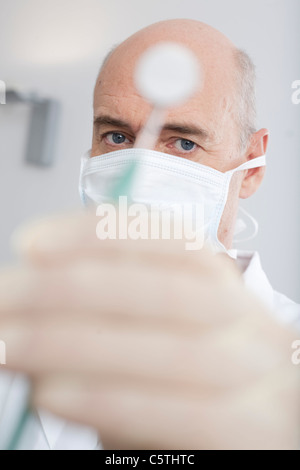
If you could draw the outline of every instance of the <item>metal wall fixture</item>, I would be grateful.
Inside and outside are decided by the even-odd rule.
[[[23,103],[30,106],[30,120],[25,158],[27,163],[43,167],[52,166],[54,159],[54,147],[56,142],[60,112],[60,104],[57,100],[43,98],[39,97],[34,94],[27,94],[19,92],[15,90],[6,90],[6,101],[7,105],[14,104]]]

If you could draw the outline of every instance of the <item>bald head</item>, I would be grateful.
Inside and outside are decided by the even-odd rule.
[[[181,19],[176,19],[155,23],[137,32],[111,51],[104,61],[97,80],[96,87],[101,83],[109,81],[112,73],[117,71],[119,75],[134,87],[134,70],[138,59],[147,48],[162,41],[173,41],[179,43],[191,49],[198,58],[204,73],[204,80],[210,84],[210,89],[215,89],[221,97],[223,111],[230,111],[239,131],[239,138],[240,150],[244,150],[252,134],[255,130],[256,111],[255,94],[255,71],[253,63],[246,53],[237,49],[233,43],[224,35],[214,28],[204,23],[195,20]]]
[[[207,55],[214,55],[215,59],[222,59],[224,52],[227,58],[232,55],[233,51],[236,49],[233,43],[225,36],[220,32],[207,24],[193,20],[171,20],[163,21],[150,25],[135,33],[118,46],[112,53],[110,58],[115,55],[125,54],[127,57],[131,66],[141,54],[150,46],[162,41],[173,41],[184,45],[192,50],[201,60]]]

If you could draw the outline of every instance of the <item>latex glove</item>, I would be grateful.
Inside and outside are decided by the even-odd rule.
[[[299,369],[291,363],[291,346],[296,334],[277,324],[263,305],[245,289],[241,276],[230,261],[205,250],[187,252],[182,241],[99,241],[96,237],[97,220],[93,215],[79,215],[46,219],[22,231],[18,237],[18,249],[23,259],[22,266],[2,270],[0,277],[0,336],[7,344],[7,367],[28,374],[34,383],[34,403],[66,418],[96,427],[106,448],[161,449],[290,449],[299,447]]]

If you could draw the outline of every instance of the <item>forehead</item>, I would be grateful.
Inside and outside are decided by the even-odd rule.
[[[208,124],[214,125],[225,117],[232,108],[234,93],[234,68],[232,56],[228,51],[222,55],[214,43],[209,46],[203,42],[202,47],[193,50],[200,62],[202,73],[202,82],[196,94],[186,104],[169,110],[169,119],[176,119],[180,117],[189,120],[205,119]],[[138,58],[146,48],[144,44],[134,44],[134,48],[124,42],[111,56],[98,78],[95,89],[94,101],[95,115],[100,112],[111,113],[117,118],[130,119],[143,121],[149,113],[151,108],[148,102],[138,94],[134,82],[134,74]]]

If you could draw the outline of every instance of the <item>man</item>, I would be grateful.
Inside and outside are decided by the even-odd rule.
[[[2,272],[0,279],[0,317],[1,339],[6,342],[9,353],[8,367],[31,376],[33,387],[33,403],[65,418],[94,427],[100,435],[105,448],[233,449],[246,448],[293,449],[299,447],[299,372],[291,362],[291,345],[296,335],[291,323],[299,322],[300,310],[295,304],[272,290],[260,266],[258,256],[241,253],[235,261],[212,255],[209,251],[185,252],[181,240],[153,241],[108,240],[101,242],[95,238],[96,217],[79,215],[48,220],[19,234],[18,248],[24,260],[24,267]],[[149,116],[150,106],[135,90],[133,75],[137,60],[148,47],[164,40],[177,42],[191,49],[200,61],[204,75],[202,89],[186,103],[169,111],[164,128],[156,144],[155,151],[184,159],[224,173],[266,154],[268,130],[254,130],[253,69],[250,60],[219,32],[200,22],[189,20],[172,20],[152,25],[135,34],[113,51],[104,64],[96,83],[94,99],[94,130],[91,157],[131,148]],[[251,197],[263,179],[264,167],[255,166],[233,174],[217,234],[218,240],[227,250],[231,250],[239,198]],[[68,448],[75,435],[70,426],[41,415],[40,440],[31,447],[40,448],[42,429],[50,437],[49,448]],[[76,446],[81,447],[81,429],[76,430]],[[95,448],[93,437],[82,446]],[[281,321],[291,324],[290,331]],[[254,290],[261,301],[249,291]]]

